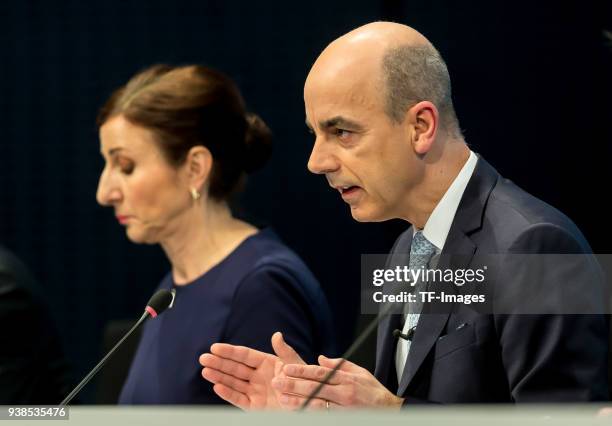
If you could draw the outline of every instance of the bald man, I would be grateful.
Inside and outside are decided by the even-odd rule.
[[[450,80],[445,63],[428,40],[412,28],[393,23],[377,22],[359,28],[332,42],[317,59],[308,76],[304,91],[307,124],[316,137],[308,165],[310,172],[322,174],[348,205],[354,220],[366,222],[401,218],[412,226],[398,238],[390,256],[427,252],[427,262],[444,254],[463,254],[457,267],[468,268],[474,256],[484,253],[591,253],[590,247],[576,226],[566,216],[502,178],[485,160],[471,151],[465,143],[452,105]],[[445,312],[428,315],[410,311],[383,317],[378,327],[376,375],[347,361],[309,406],[332,409],[340,407],[381,407],[398,408],[411,403],[456,403],[584,401],[607,399],[607,322],[603,315],[568,316],[562,315],[483,315],[460,304]],[[306,365],[278,333],[271,337],[276,356],[220,343],[200,357],[203,377],[215,384],[214,390],[220,397],[243,409],[292,408],[300,406],[323,378],[339,361],[320,356],[318,365]],[[394,329],[413,334],[412,339],[394,337]]]

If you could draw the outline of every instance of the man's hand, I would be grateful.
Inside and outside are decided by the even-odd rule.
[[[277,356],[262,352],[242,346],[237,346],[221,343],[216,343],[211,346],[211,353],[200,355],[199,362],[203,366],[202,377],[214,384],[213,389],[219,397],[244,410],[269,409],[281,408],[278,399],[279,393],[270,385],[274,376],[283,377],[282,366],[286,363],[301,365],[305,364],[299,355],[285,342],[281,333],[277,332],[272,337],[272,346]]]
[[[323,387],[315,399],[309,403],[309,408],[330,408],[355,407],[382,408],[401,408],[403,399],[393,394],[387,389],[367,370],[346,360],[328,384]],[[320,366],[295,364],[284,365],[281,370],[286,376],[277,375],[272,382],[274,388],[280,393],[279,401],[283,407],[295,409],[300,407],[319,384],[341,359],[330,359],[320,355],[319,360]]]

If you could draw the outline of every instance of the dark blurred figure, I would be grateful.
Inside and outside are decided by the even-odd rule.
[[[39,293],[36,283],[23,264],[10,252],[0,246],[0,337],[2,341],[0,348],[0,405],[45,405],[58,404],[69,391],[71,383],[68,372],[68,365],[65,360],[59,337],[48,312]]]

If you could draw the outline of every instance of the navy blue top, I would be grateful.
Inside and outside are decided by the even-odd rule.
[[[187,285],[175,286],[170,272],[162,281],[159,288],[176,289],[175,305],[154,320],[149,320],[144,327],[143,334],[119,399],[119,404],[214,404],[225,403],[212,391],[212,385],[201,377],[201,368],[198,359],[201,354],[209,351],[211,343],[222,342],[246,346],[272,354],[271,337],[275,331],[281,331],[289,344],[309,363],[315,363],[319,353],[335,355],[333,343],[331,316],[326,300],[316,279],[298,256],[282,243],[271,230],[265,229],[246,239],[226,258],[203,275]]]

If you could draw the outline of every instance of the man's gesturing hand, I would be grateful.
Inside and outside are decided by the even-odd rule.
[[[272,346],[277,356],[262,352],[242,346],[237,346],[221,343],[216,343],[211,346],[210,353],[206,353],[200,356],[199,361],[203,367],[202,374],[203,378],[213,383],[213,389],[218,396],[236,406],[245,410],[281,408],[277,399],[279,395],[271,385],[272,379],[277,375],[283,378],[282,365],[287,363],[300,365],[305,364],[299,355],[285,342],[281,333],[277,332],[272,337]]]
[[[404,400],[387,390],[368,370],[346,360],[330,381],[309,404],[309,408],[325,408],[328,404],[330,408],[343,407],[400,408]],[[273,381],[273,386],[280,394],[279,401],[283,407],[298,409],[341,359],[330,359],[320,355],[319,360],[320,366],[313,365],[291,364],[283,366],[281,371],[286,377],[277,374]]]

